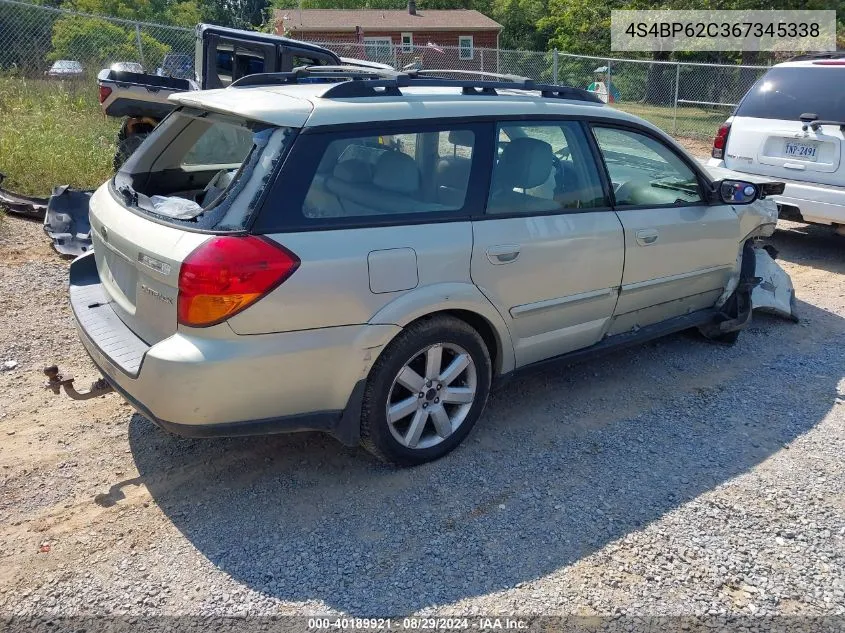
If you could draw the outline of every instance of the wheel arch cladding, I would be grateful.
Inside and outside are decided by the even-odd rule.
[[[493,324],[483,315],[468,309],[447,309],[438,310],[418,316],[402,326],[403,331],[416,323],[439,316],[449,316],[459,319],[474,329],[481,337],[489,354],[494,377],[502,373],[501,365],[503,361],[503,343]],[[386,343],[379,352],[379,357],[388,346]],[[393,338],[399,335],[398,331]],[[374,358],[373,364],[378,359]]]
[[[472,327],[481,335],[490,355],[494,376],[506,374],[513,370],[515,361],[513,348],[507,326],[502,316],[483,294],[473,285],[461,283],[452,283],[421,288],[407,293],[386,305],[370,320],[371,324],[396,324],[404,329],[417,321],[439,315],[450,315],[463,321]]]

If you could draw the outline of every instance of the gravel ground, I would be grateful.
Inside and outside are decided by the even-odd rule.
[[[64,293],[67,263],[52,254],[38,225],[7,217],[0,225],[0,362],[16,361],[16,368],[0,372],[0,616],[97,614],[190,615],[351,613],[356,615],[475,614],[809,616],[845,616],[845,354],[845,241],[822,229],[787,223],[772,239],[798,290],[800,325],[759,315],[734,347],[714,345],[687,334],[511,383],[495,396],[467,443],[443,460],[411,470],[392,470],[319,434],[228,440],[184,440],[160,431],[112,394],[83,403],[43,391],[40,367],[55,361],[85,382],[97,376],[76,339]]]

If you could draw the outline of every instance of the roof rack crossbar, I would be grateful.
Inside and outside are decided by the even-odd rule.
[[[304,83],[310,80],[325,80],[333,84],[321,96],[325,98],[355,98],[379,96],[401,96],[401,87],[446,87],[461,88],[464,95],[498,95],[497,90],[523,90],[540,92],[542,97],[565,99],[602,103],[595,94],[583,89],[567,86],[535,83],[531,78],[478,71],[448,70],[430,70],[405,72],[347,66],[310,66],[297,68],[290,72],[266,73],[245,76],[232,83],[229,87],[239,87]],[[496,79],[454,79],[436,76],[445,74],[492,77]]]

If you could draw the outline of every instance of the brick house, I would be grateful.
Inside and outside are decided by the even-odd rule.
[[[419,63],[426,68],[453,68],[496,71],[499,36],[503,26],[476,10],[417,10],[415,0],[410,0],[407,10],[387,10],[373,9],[351,10],[319,9],[276,9],[274,13],[276,34],[328,45],[342,56],[364,58],[390,64],[397,68],[413,63]]]

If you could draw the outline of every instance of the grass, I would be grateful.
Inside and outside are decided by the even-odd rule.
[[[622,102],[613,105],[613,107],[645,119],[676,137],[683,137],[697,139],[712,139],[719,127],[730,114],[730,108],[707,109],[689,106],[678,106],[676,122],[674,107],[655,106],[632,102]]]
[[[13,191],[31,195],[48,195],[54,185],[67,184],[80,188],[94,188],[108,179],[112,172],[112,161],[115,149],[114,142],[119,126],[119,120],[104,117],[97,100],[96,84],[91,80],[75,81],[28,79],[0,75],[0,170],[7,176],[3,186]]]

